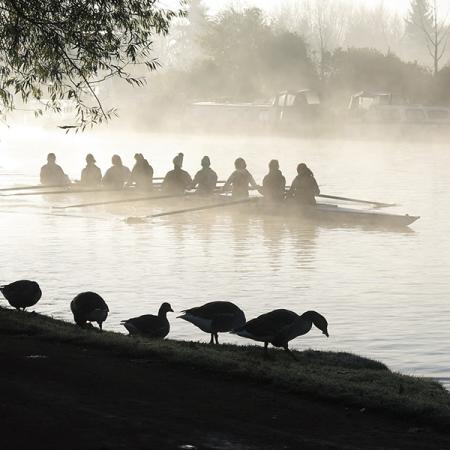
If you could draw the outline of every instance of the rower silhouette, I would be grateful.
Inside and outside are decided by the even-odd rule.
[[[41,184],[46,185],[66,185],[71,183],[68,177],[60,166],[56,164],[56,155],[53,153],[49,153],[47,157],[47,164],[41,167],[40,174],[40,180]]]
[[[297,167],[297,176],[292,183],[291,187],[288,193],[288,197],[294,199],[298,204],[303,205],[315,205],[316,201],[315,196],[320,195],[320,190],[316,180],[315,179],[313,172],[309,169],[305,163],[300,163]]]
[[[130,170],[125,166],[123,164],[121,159],[119,155],[113,155],[112,160],[112,167],[108,169],[103,178],[102,183],[109,188],[118,190],[123,189],[124,185],[128,182],[131,174]]]
[[[278,160],[271,160],[269,164],[269,173],[264,177],[261,192],[265,199],[271,202],[278,203],[282,202],[285,198],[285,194],[286,180],[279,168],[279,164]]]
[[[135,185],[136,188],[140,190],[146,190],[148,191],[153,189],[153,177],[154,171],[152,167],[144,157],[141,153],[136,153],[134,156],[136,162],[132,170],[130,179],[128,185]]]
[[[86,167],[82,170],[81,175],[80,183],[87,186],[97,186],[101,184],[102,180],[102,174],[100,168],[96,165],[96,161],[93,155],[89,153],[86,157]]]
[[[183,153],[180,153],[173,159],[174,169],[168,172],[165,177],[162,184],[162,190],[165,194],[174,195],[180,195],[184,194],[186,190],[190,188],[192,184],[192,179],[188,172],[187,172],[182,169],[183,160],[184,156]]]
[[[251,174],[247,169],[246,161],[240,157],[235,160],[235,170],[230,176],[222,189],[226,192],[231,186],[232,192],[232,197],[237,199],[248,198],[249,196],[249,188],[250,186],[255,189],[259,189],[259,187]]]
[[[202,169],[197,172],[191,186],[193,190],[197,187],[196,192],[201,195],[212,195],[216,187],[218,177],[216,172],[210,168],[210,159],[208,156],[204,156],[201,161]]]

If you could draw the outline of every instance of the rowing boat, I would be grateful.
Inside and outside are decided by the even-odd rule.
[[[407,227],[420,218],[416,216],[394,214],[371,210],[356,209],[325,203],[319,203],[314,206],[299,206],[290,201],[280,204],[266,203],[262,197],[259,200],[248,205],[226,208],[226,211],[237,211],[254,215],[281,217],[287,217],[315,222],[323,224],[344,225],[364,225],[382,227]],[[161,198],[155,201],[147,201],[152,196],[146,196],[147,200],[137,201],[143,195],[133,189],[126,189],[119,191],[109,191],[105,190],[91,191],[78,190],[74,192],[69,190],[66,195],[57,196],[53,195],[44,195],[40,196],[47,205],[50,201],[54,207],[58,205],[59,209],[65,209],[69,201],[74,205],[92,202],[92,206],[97,206],[96,201],[105,201],[105,205],[98,204],[102,210],[116,215],[128,215],[131,207],[134,214],[144,214],[157,210],[156,212],[170,211],[177,208],[186,209],[186,204],[193,208],[211,203],[226,203],[232,201],[231,197],[217,194],[210,197],[204,197],[191,193],[179,198],[169,199]],[[156,190],[152,193],[157,197],[162,194]],[[10,199],[29,198],[31,197],[15,197],[11,196]],[[2,197],[6,200],[6,196]]]
[[[316,222],[349,225],[349,224],[377,226],[384,227],[405,227],[410,225],[419,219],[419,216],[402,215],[369,210],[365,210],[343,207],[336,205],[320,203],[314,206],[278,205],[269,205],[261,202],[255,206],[259,213],[273,215],[294,217]]]
[[[228,213],[234,211],[239,213],[260,216],[268,216],[312,222],[316,223],[348,226],[355,225],[390,228],[407,227],[420,218],[415,216],[387,213],[371,210],[354,209],[326,203],[319,203],[313,206],[298,205],[288,201],[280,204],[266,203],[263,198],[252,197],[247,200],[238,201],[228,196],[218,195],[207,198],[200,198],[193,195],[181,199],[176,199],[185,203],[184,207],[178,211],[172,209],[174,205],[165,212],[146,217],[160,217],[191,212],[211,210],[218,211],[221,204],[230,207],[222,209]],[[191,208],[186,208],[186,200],[190,204]]]

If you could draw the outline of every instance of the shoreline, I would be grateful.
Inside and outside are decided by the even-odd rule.
[[[38,434],[42,448],[193,448],[202,449],[315,448],[450,448],[450,394],[437,382],[393,373],[382,363],[346,353],[317,352],[310,350],[295,353],[299,361],[292,361],[282,350],[270,350],[268,359],[263,359],[261,348],[229,345],[212,346],[195,342],[155,341],[131,338],[122,334],[81,329],[72,324],[36,314],[0,308],[0,356],[5,363],[0,375],[2,421],[0,427],[11,448],[25,448]]]

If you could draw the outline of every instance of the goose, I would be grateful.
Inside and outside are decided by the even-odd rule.
[[[315,311],[307,311],[300,316],[292,311],[284,309],[277,309],[265,314],[263,314],[249,321],[239,329],[234,331],[234,334],[257,341],[264,342],[264,350],[266,355],[269,343],[276,347],[282,347],[291,356],[295,359],[295,357],[288,347],[289,342],[297,337],[308,333],[311,329],[313,324],[326,336],[329,337],[328,330],[328,324],[326,320],[322,315]]]
[[[0,286],[0,291],[11,306],[19,310],[25,310],[25,308],[35,305],[40,299],[42,295],[42,292],[37,282],[28,280],[20,280],[6,285]]]
[[[207,333],[211,334],[210,344],[218,343],[218,332],[228,332],[240,328],[245,324],[246,320],[244,312],[237,306],[231,302],[223,301],[213,301],[198,307],[191,308],[183,311],[184,314],[178,317],[191,323]]]
[[[167,312],[174,312],[170,304],[164,301],[160,307],[157,316],[155,315],[148,314],[122,321],[121,324],[126,328],[130,335],[140,335],[151,338],[163,338],[167,336],[170,330],[170,325],[167,316]]]
[[[108,315],[109,309],[106,303],[102,297],[96,293],[92,292],[84,292],[77,295],[72,301],[70,305],[74,318],[75,323],[81,327],[85,327],[87,322],[97,322],[101,331],[102,329],[102,324],[106,319]]]

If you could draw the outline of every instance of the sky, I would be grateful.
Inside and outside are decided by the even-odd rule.
[[[234,4],[241,4],[247,6],[256,6],[268,11],[275,10],[280,7],[281,0],[204,0],[204,4],[210,8],[210,12],[213,13],[227,5]],[[382,1],[386,8],[396,12],[403,13],[407,11],[411,0],[352,0],[355,5],[359,5],[377,6]],[[295,3],[295,0],[283,0],[288,2],[290,1]]]

